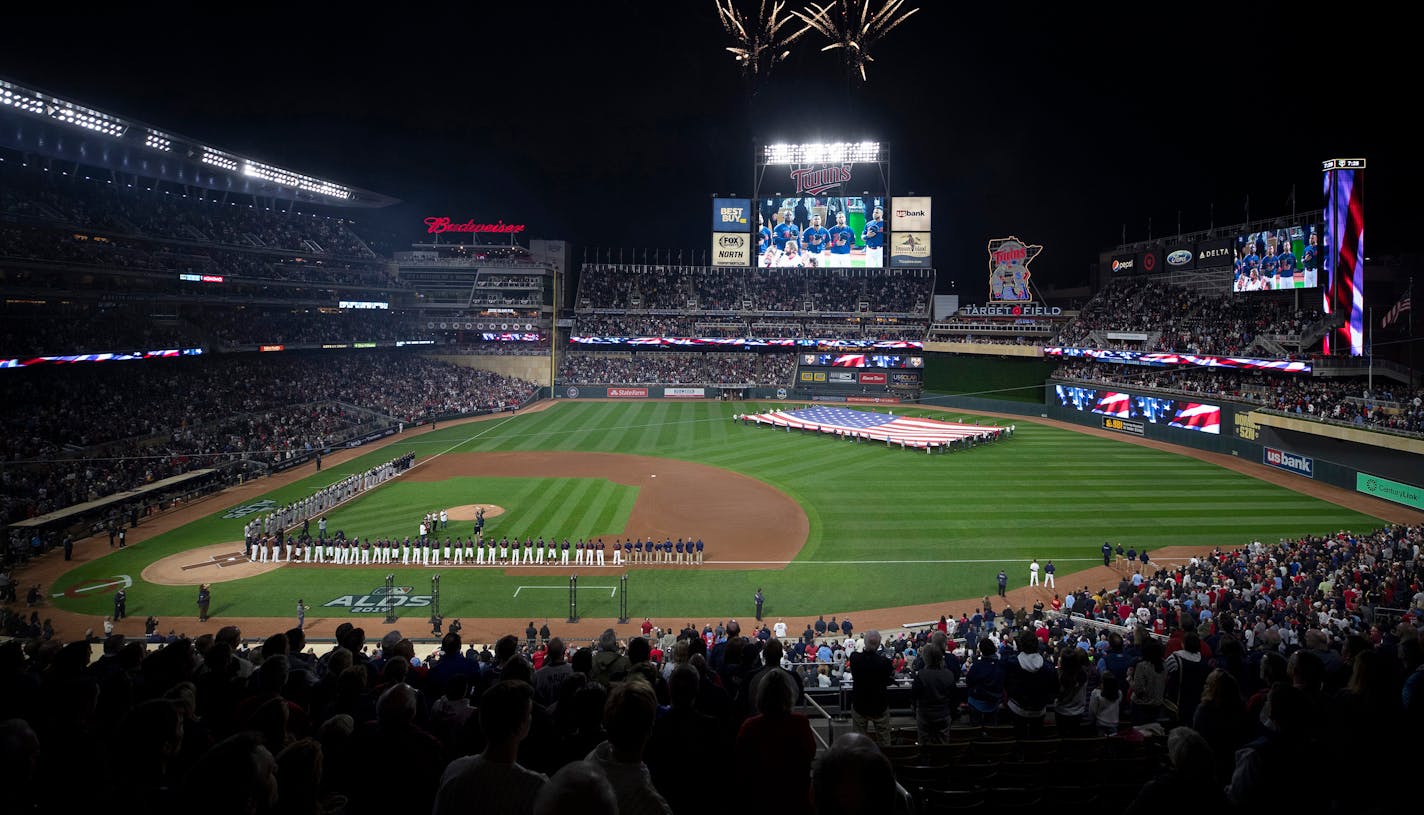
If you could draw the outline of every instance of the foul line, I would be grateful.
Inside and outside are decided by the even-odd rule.
[[[564,586],[531,585],[521,585],[515,588],[513,596],[517,598],[521,590],[531,590],[542,589],[549,590],[558,589],[562,590],[568,588]],[[584,589],[599,590],[607,589],[610,590],[610,597],[616,596],[617,586],[601,587],[603,586],[585,586]]]
[[[864,565],[895,564],[947,564],[1004,563],[1021,564],[1020,560],[1014,559],[994,558],[996,559],[916,559],[894,560],[808,560],[804,561],[782,560],[708,560],[707,563],[741,565],[785,565],[789,564],[804,565]],[[1054,562],[1085,562],[1100,561],[1102,558],[1059,558]]]

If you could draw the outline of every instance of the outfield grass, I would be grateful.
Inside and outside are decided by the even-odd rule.
[[[1169,545],[1224,546],[1342,528],[1371,529],[1381,521],[1192,458],[1021,421],[1012,439],[958,453],[929,455],[733,423],[731,414],[765,407],[711,402],[566,403],[509,419],[442,429],[324,471],[266,496],[283,503],[410,449],[423,458],[445,451],[565,450],[627,453],[683,459],[742,472],[783,490],[803,505],[811,525],[806,545],[793,564],[774,571],[631,571],[629,609],[636,617],[703,619],[750,614],[753,591],[764,589],[767,615],[812,614],[923,603],[992,593],[997,570],[1007,568],[1013,588],[1026,582],[1028,561],[1054,559],[1063,575],[1096,562],[1104,539],[1153,550]],[[627,516],[637,490],[598,479],[507,479],[479,476],[426,485],[397,481],[331,514],[330,521],[351,535],[411,534],[423,511],[479,501],[505,506],[509,513],[487,523],[487,532],[578,536],[615,533]],[[321,616],[328,599],[370,592],[380,581],[376,570],[288,569],[214,586],[214,616],[287,616],[300,596]],[[494,569],[441,569],[444,616],[562,618],[567,609],[566,579],[560,574],[513,577]],[[220,518],[226,506],[200,521],[77,568],[51,590],[126,574],[137,580],[144,564],[182,549],[240,539],[242,521]],[[197,589],[138,583],[129,592],[130,615],[192,616]],[[613,617],[618,601],[595,586],[614,586],[616,573],[581,577],[581,614]],[[111,610],[111,596],[97,592],[79,599],[57,598],[60,607],[101,616]],[[396,568],[397,582],[427,594],[433,569]],[[951,414],[906,409],[905,413],[957,418]]]

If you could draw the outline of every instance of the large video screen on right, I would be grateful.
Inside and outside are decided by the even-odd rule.
[[[1111,417],[1136,420],[1215,435],[1220,434],[1221,406],[1180,399],[1164,398],[1113,391],[1062,385],[1055,385],[1055,391],[1060,407],[1070,407],[1080,412],[1090,412]]]
[[[1314,288],[1319,285],[1319,274],[1323,264],[1325,244],[1323,225],[1308,224],[1261,231],[1238,236],[1235,241],[1232,286],[1232,292],[1251,292]]]

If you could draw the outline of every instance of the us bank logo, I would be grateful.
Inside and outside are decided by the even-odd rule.
[[[331,608],[346,607],[351,614],[365,614],[382,613],[394,608],[420,608],[432,606],[433,596],[412,594],[413,586],[394,586],[388,594],[383,584],[363,595],[347,595],[334,598],[324,603],[322,607]]]

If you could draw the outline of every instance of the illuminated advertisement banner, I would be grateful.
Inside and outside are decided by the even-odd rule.
[[[1034,300],[1030,283],[1031,279],[1030,263],[1041,253],[1043,246],[1027,244],[1015,236],[990,240],[987,247],[989,258],[989,281],[990,301],[998,303],[1009,302],[1028,302]]]
[[[0,369],[31,367],[41,365],[50,365],[113,361],[129,361],[153,359],[162,359],[203,355],[204,348],[187,348],[185,349],[168,349],[128,352],[115,352],[69,355],[41,356],[20,358],[0,359]]]
[[[1270,447],[1262,447],[1263,463],[1274,468],[1280,469],[1313,479],[1314,458],[1296,454]]]
[[[783,268],[881,268],[885,266],[886,223],[883,197],[840,193],[827,195],[814,194],[809,197],[769,197],[758,200],[756,239],[757,266]]]
[[[1196,255],[1194,245],[1184,247],[1177,247],[1167,252],[1165,259],[1167,270],[1189,270],[1195,268]]]
[[[918,386],[921,380],[919,371],[896,371],[890,373],[890,382],[893,385],[908,386]]]
[[[750,232],[751,200],[743,198],[714,198],[712,213],[712,232],[735,232],[746,233]]]
[[[1321,238],[1324,226],[1316,224],[1307,224],[1246,234],[1236,237],[1232,251],[1232,292],[1269,291],[1318,287],[1323,248]]]
[[[542,335],[537,333],[500,333],[484,332],[480,334],[481,341],[506,342],[539,342],[543,340]]]
[[[890,266],[900,268],[929,268],[933,266],[931,243],[931,232],[893,232],[890,239],[891,245]]]
[[[701,398],[705,397],[705,389],[698,387],[665,387],[663,391],[664,398]]]
[[[712,234],[712,266],[745,267],[753,266],[752,239],[750,233],[746,232],[717,232]]]
[[[1108,363],[1131,364],[1157,367],[1186,366],[1241,370],[1267,370],[1285,373],[1310,373],[1313,365],[1308,361],[1277,360],[1196,355],[1165,352],[1148,352],[1107,349],[1090,349],[1055,347],[1043,347],[1042,352],[1045,357],[1082,358]]]
[[[955,315],[972,316],[1026,317],[1056,317],[1062,315],[1062,309],[1058,307],[1050,307],[1032,304],[1013,305],[1005,304],[988,304],[984,305],[967,305],[960,308]]]
[[[931,198],[927,196],[918,196],[908,197],[900,196],[891,198],[891,212],[890,231],[895,232],[931,232]]]
[[[844,368],[923,368],[924,362],[923,357],[895,355],[839,354],[802,354],[799,362],[805,366],[837,367]]]
[[[431,216],[424,219],[428,234],[459,233],[476,233],[513,234],[525,231],[526,226],[522,224],[505,224],[501,219],[495,223],[475,223],[472,219],[460,224],[447,217]]]
[[[1416,486],[1360,472],[1356,473],[1356,488],[1359,492],[1419,509],[1424,510],[1424,490]]]
[[[831,383],[844,384],[855,384],[856,380],[856,374],[851,371],[831,371],[827,373],[827,381]]]
[[[1220,435],[1220,406],[1194,402],[1186,400],[1137,395],[1123,392],[1062,385],[1055,385],[1055,393],[1060,406],[1123,420],[1129,419],[1164,425],[1178,429]],[[1120,427],[1108,427],[1112,429],[1124,430]]]
[[[644,398],[648,397],[649,392],[647,388],[609,388],[607,392],[608,398]]]
[[[225,278],[221,275],[205,275],[184,273],[180,273],[178,277],[181,281],[190,282],[213,283],[223,283]]]
[[[603,336],[572,336],[569,343],[583,345],[627,345],[673,347],[699,346],[714,347],[780,348],[871,349],[923,350],[923,341],[885,340],[844,340],[825,338],[810,339],[800,338],[737,338],[715,337],[700,338],[678,337],[625,337]]]
[[[1155,274],[1165,270],[1165,265],[1162,248],[1158,245],[1147,249],[1137,255],[1137,264],[1139,272],[1147,274]]]
[[[886,396],[877,396],[873,397],[867,396],[850,396],[845,398],[845,403],[864,404],[897,404],[901,402],[900,397]]]
[[[862,384],[875,384],[882,385],[887,384],[888,378],[885,373],[866,372],[859,375],[859,382]]]
[[[381,301],[344,301],[339,301],[339,308],[344,309],[389,309],[389,303]]]
[[[1140,436],[1145,435],[1145,426],[1143,422],[1112,417],[1105,417],[1101,420],[1103,429]]]
[[[1135,255],[1115,255],[1111,257],[1109,264],[1109,270],[1114,274],[1134,273],[1138,268]]]
[[[284,350],[285,346],[281,344],[270,344],[266,345],[261,345],[258,350],[261,352],[279,352]]]
[[[1230,238],[1198,242],[1194,247],[1194,268],[1199,269],[1221,268],[1232,265],[1235,252],[1235,243]]]

